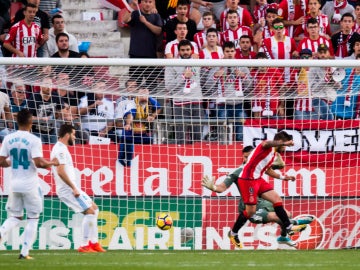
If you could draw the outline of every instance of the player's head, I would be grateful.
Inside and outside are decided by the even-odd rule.
[[[32,121],[33,115],[28,109],[23,109],[17,113],[17,123],[20,129],[30,130],[32,125]]]
[[[74,145],[75,143],[75,137],[76,139],[75,132],[75,127],[71,125],[67,124],[62,124],[59,130],[59,136],[60,140],[62,140],[65,144],[70,145]]]
[[[251,152],[252,152],[254,148],[254,147],[250,145],[245,147],[244,147],[242,151],[243,162],[244,164],[246,163],[249,156]]]
[[[283,130],[275,134],[274,139],[274,141],[280,141],[287,142],[293,140],[293,139],[292,135],[289,134],[285,131]],[[277,152],[281,153],[285,151],[286,147],[287,146],[278,146],[276,150]]]

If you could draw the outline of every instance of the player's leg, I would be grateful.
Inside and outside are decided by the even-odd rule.
[[[238,232],[243,226],[250,217],[255,214],[256,210],[257,198],[258,184],[261,182],[256,181],[252,181],[240,179],[238,181],[238,185],[241,195],[243,201],[245,205],[245,210],[240,211],[237,219],[232,229],[228,235],[231,241],[236,247],[241,248],[242,245],[238,237]],[[252,189],[252,193],[248,192]]]
[[[8,200],[5,208],[8,213],[9,216],[0,227],[0,242],[4,240],[6,237],[8,232],[19,224],[23,217],[24,212],[23,211],[24,207],[23,209],[22,195],[19,193],[10,193],[8,197]]]
[[[92,205],[92,200],[87,194],[80,190],[80,196],[76,197],[73,195],[72,190],[66,190],[58,194],[59,199],[64,203],[76,213],[85,213]],[[90,248],[89,243],[90,226],[92,223],[91,216],[90,218],[85,214],[82,221],[82,238],[80,247],[78,249],[79,252],[87,253],[96,252]]]
[[[278,194],[273,190],[271,185],[263,180],[259,192],[260,193],[262,198],[269,201],[273,204],[274,210],[276,214],[279,218],[284,227],[288,233],[294,233],[292,232],[303,230],[304,225],[293,225],[290,221],[288,216],[283,206],[282,200]]]
[[[36,187],[34,190],[23,194],[24,204],[24,208],[26,209],[27,217],[27,223],[24,230],[24,240],[20,254],[19,259],[33,259],[29,256],[29,252],[36,238],[39,219],[39,217],[43,210],[43,196],[40,187]]]
[[[102,247],[98,241],[98,226],[97,222],[98,218],[99,210],[97,206],[94,202],[92,202],[92,206],[86,211],[85,216],[89,218],[90,231],[89,232],[89,245],[94,251],[99,252],[106,252],[106,250],[102,248]]]

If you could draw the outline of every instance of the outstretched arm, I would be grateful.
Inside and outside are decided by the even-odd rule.
[[[227,187],[224,182],[221,183],[216,185],[214,184],[215,180],[215,178],[214,176],[210,177],[208,176],[204,176],[202,180],[202,186],[206,187],[206,188],[215,192],[220,193],[224,192],[227,188]]]
[[[266,148],[282,146],[293,146],[294,144],[293,140],[286,141],[278,140],[274,141],[276,140],[272,141],[266,141],[262,142],[263,147]]]
[[[294,176],[290,176],[285,174],[286,175],[282,175],[276,172],[271,168],[269,168],[265,173],[271,177],[278,179],[284,180],[286,181],[290,181],[288,180],[294,181],[295,179],[295,177]]]

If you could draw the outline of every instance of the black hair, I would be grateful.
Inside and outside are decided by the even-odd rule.
[[[319,23],[317,19],[315,18],[310,18],[310,20],[309,18],[307,22],[306,25],[307,26],[310,24],[315,24],[319,25]]]
[[[55,41],[56,39],[56,44],[60,38],[60,37],[64,36],[65,38],[66,36],[69,41],[69,35],[65,33],[58,33],[56,36]]]
[[[223,43],[222,47],[223,51],[225,48],[229,48],[232,49],[232,48],[236,49],[235,44],[231,41],[227,41]]]
[[[61,125],[58,133],[60,138],[62,138],[67,134],[71,134],[75,128],[73,125],[68,124],[65,124]]]
[[[17,122],[19,126],[25,126],[31,123],[33,115],[28,109],[23,109],[17,113]]]
[[[246,146],[243,148],[242,153],[247,153],[251,152],[254,148],[253,146],[249,145],[247,146]]]
[[[186,40],[181,40],[178,44],[178,49],[179,51],[181,47],[186,46],[190,46],[192,50],[193,48],[193,46],[189,40],[185,39]]]
[[[63,16],[59,14],[54,15],[51,19],[51,23],[54,24],[54,20],[57,19],[63,19]]]
[[[274,140],[289,141],[293,139],[292,135],[289,134],[285,131],[283,130],[275,134],[274,139]]]

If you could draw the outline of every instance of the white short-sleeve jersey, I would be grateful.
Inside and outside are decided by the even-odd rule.
[[[0,152],[0,156],[9,157],[11,162],[11,173],[12,171],[11,188],[12,192],[28,192],[32,190],[39,185],[39,179],[36,166],[33,160],[34,158],[43,157],[42,144],[40,138],[26,131],[20,131],[20,130],[5,136],[3,141]]]
[[[51,159],[56,158],[58,159],[60,165],[64,165],[65,167],[65,171],[69,178],[74,184],[76,187],[76,178],[75,169],[73,163],[72,157],[69,151],[67,146],[61,142],[58,141],[54,146],[51,152]],[[53,166],[52,169],[53,174],[55,179],[56,187],[56,192],[59,196],[63,193],[65,193],[70,190],[71,192],[71,189],[61,178],[58,174],[55,166]]]

